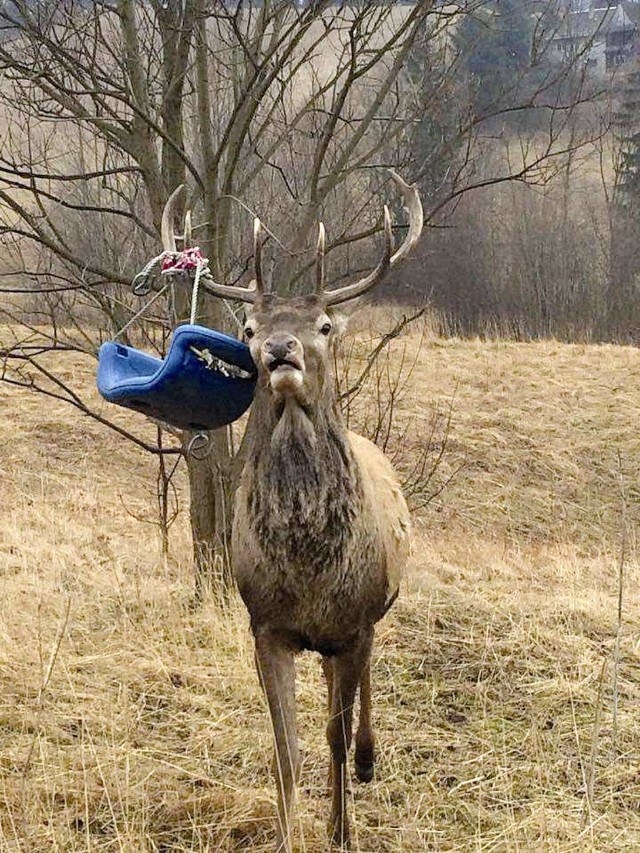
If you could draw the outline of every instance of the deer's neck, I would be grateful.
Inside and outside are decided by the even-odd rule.
[[[275,558],[291,560],[293,556],[307,565],[338,557],[350,535],[362,498],[360,477],[343,422],[334,399],[327,394],[316,406],[304,409],[292,400],[275,407],[267,391],[256,395],[247,459],[249,515],[263,548]]]

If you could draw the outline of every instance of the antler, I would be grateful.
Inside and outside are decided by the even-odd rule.
[[[322,242],[319,238],[316,260],[316,289],[327,301],[327,306],[339,304],[361,296],[381,281],[389,270],[407,255],[416,244],[421,234],[424,219],[422,206],[417,188],[406,183],[394,170],[388,169],[389,173],[403,195],[405,207],[409,215],[409,227],[407,235],[399,249],[393,254],[393,237],[391,227],[391,219],[387,205],[384,209],[385,249],[382,258],[375,269],[366,277],[344,287],[330,291],[324,291],[324,229],[322,225]]]
[[[316,292],[322,295],[328,306],[342,303],[361,296],[380,282],[389,271],[413,249],[419,239],[423,225],[423,209],[417,189],[406,183],[394,170],[388,169],[391,177],[402,193],[404,204],[409,216],[409,226],[407,235],[401,246],[393,253],[394,246],[391,219],[388,207],[384,205],[385,250],[377,266],[368,276],[344,287],[330,291],[324,291],[325,275],[325,226],[320,222],[316,256]],[[254,286],[247,288],[220,284],[214,281],[209,273],[203,274],[201,286],[212,295],[254,304],[267,290],[264,283],[262,264],[262,226],[259,218],[254,219]],[[173,229],[176,204],[185,185],[180,185],[170,196],[163,211],[161,228],[163,248],[169,252],[176,252],[176,236]],[[190,211],[185,215],[184,237],[185,245],[191,242],[191,230]]]
[[[323,223],[319,221],[319,229],[316,256],[316,293],[323,293],[325,280],[325,266],[324,262],[325,250],[325,228]]]
[[[255,287],[247,288],[220,284],[214,281],[209,272],[202,275],[201,286],[207,293],[227,299],[234,299],[250,303],[254,302],[264,293],[264,285],[262,271],[262,248],[261,233],[262,227],[260,221],[257,217],[254,221],[254,253]],[[174,222],[176,214],[176,205],[184,188],[184,184],[180,184],[173,192],[166,203],[162,214],[161,227],[161,233],[163,249],[168,252],[176,253],[176,236],[174,232]],[[185,216],[184,235],[185,245],[191,242],[191,214],[188,210]]]
[[[177,251],[176,244],[176,239],[182,240],[184,248],[190,247],[192,240],[192,229],[191,210],[186,210],[184,217],[184,223],[183,234],[177,236],[174,231],[174,224],[176,213],[176,205],[185,188],[185,184],[180,184],[173,192],[169,198],[163,210],[161,222],[161,238],[164,251],[175,253]]]
[[[176,205],[185,187],[185,184],[180,184],[172,193],[167,201],[163,210],[161,222],[161,235],[163,251],[176,253],[176,236],[174,230],[174,224],[176,212]]]
[[[264,283],[262,267],[262,248],[263,244],[262,237],[262,223],[257,216],[254,220],[254,237],[253,241],[254,255],[254,272],[255,288],[251,288],[261,295],[267,291]]]

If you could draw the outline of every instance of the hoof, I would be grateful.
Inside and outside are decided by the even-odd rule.
[[[355,768],[357,780],[363,783],[368,783],[372,781],[374,776],[374,763],[366,764],[362,764],[356,763]]]

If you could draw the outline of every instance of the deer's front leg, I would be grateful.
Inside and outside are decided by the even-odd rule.
[[[347,758],[352,738],[353,707],[357,688],[370,657],[373,635],[373,630],[362,634],[350,649],[333,659],[333,681],[332,712],[327,728],[327,737],[331,751],[332,765],[332,805],[330,829],[333,842],[349,850],[350,844],[349,829],[346,805],[347,789]]]
[[[323,656],[322,661],[322,667],[326,682],[327,688],[327,703],[328,719],[331,720],[333,713],[333,662],[332,658]],[[331,756],[329,760],[327,790],[328,796],[332,796],[333,764],[333,760]]]
[[[275,742],[275,752],[274,769],[278,792],[278,829],[276,850],[280,853],[290,853],[293,811],[295,798],[295,789],[300,767],[300,762],[296,731],[295,714],[295,670],[293,653],[268,632],[257,632],[255,639],[256,662],[259,675],[268,704],[273,727]]]

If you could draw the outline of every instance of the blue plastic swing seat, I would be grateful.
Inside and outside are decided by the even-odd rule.
[[[99,351],[97,384],[100,394],[108,401],[137,411],[182,429],[197,430],[212,429],[227,425],[238,419],[249,407],[253,398],[256,380],[256,368],[246,344],[231,337],[202,326],[189,324],[178,327],[174,333],[166,357],[161,359],[131,347],[112,342],[103,343]],[[205,353],[210,365],[190,348],[207,351],[213,359]]]

